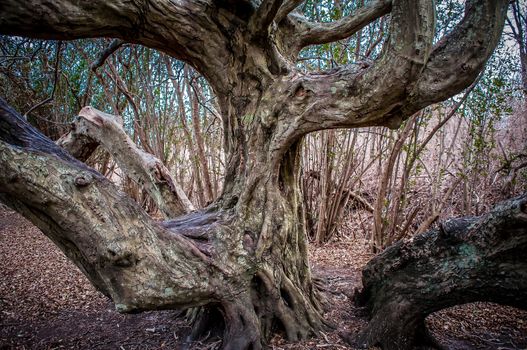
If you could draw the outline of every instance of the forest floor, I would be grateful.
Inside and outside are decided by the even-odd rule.
[[[94,289],[74,265],[33,225],[14,212],[0,208],[0,349],[117,349],[121,350],[144,349],[181,349],[188,326],[174,311],[152,312],[130,315],[118,314],[108,300]],[[320,247],[312,247],[310,251],[314,273],[322,282],[328,296],[328,308],[326,318],[335,325],[335,330],[299,343],[288,343],[279,334],[273,338],[270,349],[352,349],[341,339],[340,334],[356,334],[367,324],[360,310],[353,305],[352,298],[355,288],[360,288],[360,272],[365,263],[373,256],[366,251],[364,240],[346,238]],[[447,349],[527,349],[527,313],[516,309],[485,303],[474,303],[441,311],[429,317],[427,322],[434,335]],[[204,344],[192,344],[191,349],[216,349],[220,341]]]

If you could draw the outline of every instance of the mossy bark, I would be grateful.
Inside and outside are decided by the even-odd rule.
[[[217,95],[222,116],[226,165],[223,194],[207,208],[164,222],[156,222],[100,174],[80,163],[28,125],[2,101],[0,105],[0,199],[28,217],[66,253],[101,291],[112,298],[120,312],[204,306],[195,334],[218,313],[225,320],[223,348],[228,349],[257,349],[263,347],[275,325],[282,326],[289,340],[300,340],[323,327],[319,299],[310,274],[298,175],[300,165],[299,148],[303,135],[317,130],[377,125],[395,127],[421,108],[451,96],[470,85],[479,73],[498,42],[509,0],[468,0],[465,18],[447,36],[432,46],[435,28],[433,1],[378,1],[337,23],[314,23],[291,13],[298,1],[150,1],[94,0],[87,2],[56,0],[51,7],[48,1],[38,0],[23,1],[5,0],[0,3],[0,30],[3,34],[67,40],[98,36],[114,37],[160,50],[191,65],[207,79]],[[344,39],[388,12],[392,11],[390,34],[380,58],[373,64],[366,62],[321,72],[304,73],[296,68],[296,59],[301,49],[307,45]],[[167,214],[185,211],[180,204],[163,211]],[[153,177],[153,193],[157,193],[160,178]]]
[[[369,262],[363,271],[363,289],[356,297],[358,304],[366,307],[371,319],[367,328],[357,339],[357,344],[364,347],[380,345],[384,349],[411,349],[416,345],[435,346],[435,342],[429,335],[424,323],[426,316],[441,309],[461,304],[479,301],[493,302],[525,309],[527,305],[527,261],[524,256],[527,246],[527,193],[519,197],[501,203],[485,216],[448,220],[438,228],[419,235],[406,242],[400,242],[389,248]]]

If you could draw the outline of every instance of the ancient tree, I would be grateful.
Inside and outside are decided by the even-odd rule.
[[[219,100],[224,130],[224,149],[227,159],[224,191],[218,199],[204,210],[192,211],[177,185],[167,178],[163,167],[120,136],[117,119],[94,110],[84,110],[70,135],[61,141],[71,153],[58,146],[30,126],[2,101],[0,108],[0,199],[31,220],[63,250],[101,292],[111,297],[120,312],[202,306],[196,318],[196,335],[220,315],[224,323],[224,349],[260,349],[274,327],[282,327],[290,340],[301,339],[324,327],[319,296],[312,280],[307,259],[302,198],[299,185],[299,149],[303,136],[316,130],[380,125],[395,128],[421,108],[450,97],[470,85],[484,66],[500,37],[509,0],[467,0],[464,19],[447,35],[434,44],[435,12],[433,0],[373,0],[346,18],[330,23],[311,23],[296,10],[303,0],[183,0],[179,1],[157,0],[26,1],[0,0],[0,34],[63,40],[105,36],[158,49],[191,65],[209,81]],[[390,14],[390,33],[378,60],[305,75],[296,68],[295,61],[301,48],[347,38],[380,17]],[[156,222],[104,177],[80,161],[95,146],[111,147],[120,163],[148,188],[169,221]]]

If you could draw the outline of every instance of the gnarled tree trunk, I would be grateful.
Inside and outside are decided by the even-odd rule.
[[[205,210],[160,223],[156,223],[106,179],[65,152],[30,126],[2,101],[0,105],[0,131],[2,135],[0,163],[5,169],[0,181],[0,199],[33,221],[76,263],[98,289],[113,299],[119,312],[209,305],[201,315],[205,320],[198,320],[196,327],[202,329],[210,315],[216,315],[213,309],[219,309],[225,320],[226,349],[260,348],[274,327],[282,326],[290,340],[302,339],[323,326],[319,297],[311,282],[299,189],[299,145],[292,146],[281,162],[274,177],[269,178],[270,169],[261,167],[251,172],[251,178],[234,177],[233,192]]]
[[[224,129],[224,147],[227,160],[223,194],[205,209],[163,222],[156,222],[101,175],[75,159],[31,127],[2,101],[0,109],[0,199],[30,219],[64,251],[102,292],[111,297],[121,312],[205,306],[196,323],[195,333],[199,333],[219,311],[224,321],[224,349],[261,349],[275,326],[284,327],[288,340],[299,340],[323,328],[319,298],[312,282],[307,256],[307,247],[299,180],[299,148],[303,135],[316,130],[380,125],[395,127],[419,109],[459,92],[475,79],[493,50],[501,33],[509,0],[469,0],[465,17],[450,34],[433,46],[435,22],[433,0],[377,0],[336,23],[313,23],[292,12],[301,0],[226,1],[152,1],[94,0],[87,2],[56,0],[52,5],[42,0],[0,0],[0,33],[54,39],[73,39],[98,36],[114,37],[158,49],[188,63],[205,76],[218,96]],[[354,65],[324,72],[304,73],[295,68],[295,60],[302,47],[344,39],[391,11],[391,32],[380,59],[372,64]]]
[[[424,322],[427,315],[451,306],[478,301],[487,301],[527,309],[527,261],[524,256],[527,249],[527,193],[520,197],[503,202],[485,216],[452,219],[442,224],[438,228],[419,235],[406,242],[400,242],[389,248],[369,262],[363,271],[363,290],[356,295],[358,304],[366,307],[371,317],[368,327],[359,337],[357,343],[362,346],[381,345],[383,349],[410,349],[417,345],[434,345],[434,341],[429,335]]]

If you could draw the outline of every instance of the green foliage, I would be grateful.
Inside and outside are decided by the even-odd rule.
[[[381,31],[381,20],[377,20],[359,34],[355,34],[349,38],[337,42],[311,46],[303,49],[300,54],[299,68],[307,70],[321,70],[354,63],[357,61],[356,54],[358,54],[358,60],[373,59],[379,54],[382,46],[382,40],[371,49],[371,53],[368,58],[365,55],[369,48],[377,42],[378,36],[385,37],[385,33]],[[307,0],[303,7],[304,15],[313,21],[320,22],[329,22],[338,20],[351,14],[362,6],[363,0],[341,1],[319,1]]]

